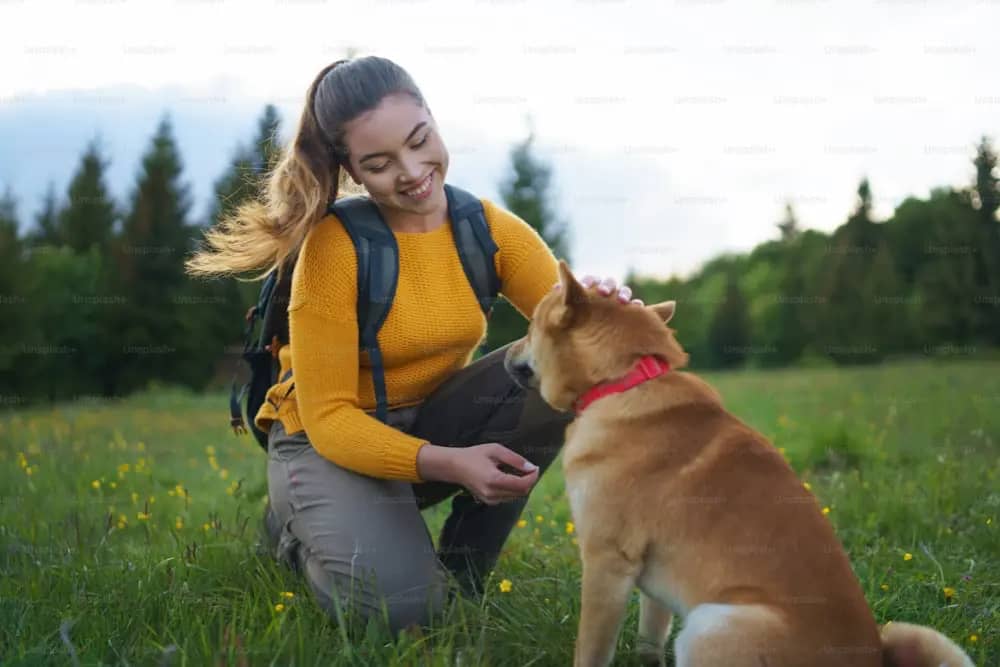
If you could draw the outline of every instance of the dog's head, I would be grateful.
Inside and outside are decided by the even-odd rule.
[[[675,301],[670,301],[644,306],[620,303],[616,298],[600,295],[595,286],[586,288],[575,280],[565,260],[559,260],[560,288],[549,293],[538,303],[532,315],[527,334],[509,347],[505,359],[505,369],[521,387],[538,389],[546,402],[557,410],[570,411],[578,397],[595,384],[622,376],[632,368],[641,356],[652,354],[667,360],[673,369],[687,365],[688,357],[674,337],[674,331],[666,326],[675,312]]]

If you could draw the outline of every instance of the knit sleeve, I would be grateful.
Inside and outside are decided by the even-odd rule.
[[[537,305],[559,280],[558,261],[546,242],[537,231],[520,217],[487,199],[482,199],[488,226],[499,249],[495,257],[496,269],[502,284],[501,293],[526,319],[530,319]]]
[[[312,446],[324,457],[345,468],[374,477],[420,482],[415,459],[420,447],[427,442],[386,425],[358,407],[359,347],[356,307],[357,293],[357,263],[353,244],[339,220],[331,214],[309,232],[300,251],[293,274],[289,309],[289,332],[292,363],[299,415]]]

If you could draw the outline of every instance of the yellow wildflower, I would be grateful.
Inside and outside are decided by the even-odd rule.
[[[278,612],[282,612],[285,608],[284,604],[279,603],[274,605],[274,610]]]
[[[889,589],[889,588],[888,584],[883,583],[880,588],[884,591],[888,591]]]
[[[93,480],[91,484],[94,489],[100,489],[101,485],[100,481],[98,480]]]
[[[499,585],[499,590],[503,593],[507,593],[511,591],[512,587],[512,582],[508,579],[503,579]]]
[[[803,486],[807,491],[811,491],[812,488],[810,483],[808,482],[803,482]]]
[[[286,598],[290,599],[294,597],[294,592],[286,591],[281,593],[282,596]]]
[[[527,521],[526,520],[522,518],[523,519],[519,519],[517,523],[517,527],[522,528],[526,526],[527,525]]]
[[[537,523],[541,523],[544,521],[544,517],[540,514],[538,514],[537,516],[536,514],[535,520]]]
[[[822,512],[824,515],[828,515],[831,511],[831,508],[828,506],[824,507],[823,506]]]
[[[903,557],[904,561],[909,561],[913,559],[913,555],[909,552],[906,552]]]
[[[969,638],[970,642],[974,643],[978,642],[979,638],[977,634],[971,634]]]
[[[955,592],[954,588],[950,587],[944,587],[943,592],[946,599],[949,600],[954,596]]]
[[[573,522],[569,521],[570,522],[566,522],[565,530],[567,534],[571,534],[575,531],[575,526]]]

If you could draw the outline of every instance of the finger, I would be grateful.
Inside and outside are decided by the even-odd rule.
[[[595,276],[589,274],[585,276],[580,280],[581,285],[585,287],[589,287],[594,284],[597,280]]]
[[[630,303],[641,306],[644,306],[644,302],[640,299],[632,299]]]
[[[607,296],[611,294],[615,290],[616,286],[615,279],[610,277],[605,277],[598,285],[598,290],[602,295]]]
[[[490,486],[492,496],[507,496],[520,497],[528,494],[538,480],[538,470],[521,477],[504,474],[497,477]]]
[[[620,302],[626,303],[630,301],[632,293],[632,289],[627,286],[623,286],[618,289],[617,296]]]
[[[495,447],[490,452],[490,456],[494,461],[504,463],[513,467],[518,470],[530,473],[537,470],[537,466],[529,461],[525,458],[501,444],[496,443]]]

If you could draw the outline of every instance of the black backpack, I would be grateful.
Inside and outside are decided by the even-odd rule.
[[[367,196],[356,195],[336,200],[327,207],[343,223],[355,246],[358,272],[358,291],[357,314],[360,349],[367,352],[372,365],[374,389],[377,401],[376,418],[385,423],[388,409],[382,358],[376,336],[390,310],[396,288],[399,268],[398,247],[395,237],[376,206]],[[246,421],[261,447],[267,450],[267,434],[256,427],[254,419],[271,386],[292,376],[291,368],[280,380],[277,349],[288,342],[287,308],[290,292],[293,263],[289,262],[268,274],[262,285],[257,303],[247,311],[242,357],[250,368],[250,379],[240,388],[234,375],[230,395],[230,424],[237,434],[246,432],[241,403],[245,401]],[[455,186],[444,184],[448,212],[458,253],[466,275],[485,315],[489,319],[501,285],[495,270],[494,256],[498,249],[490,234],[481,201],[472,194]],[[261,323],[259,335],[254,339],[253,332],[258,319]],[[479,350],[485,353],[485,342]]]

